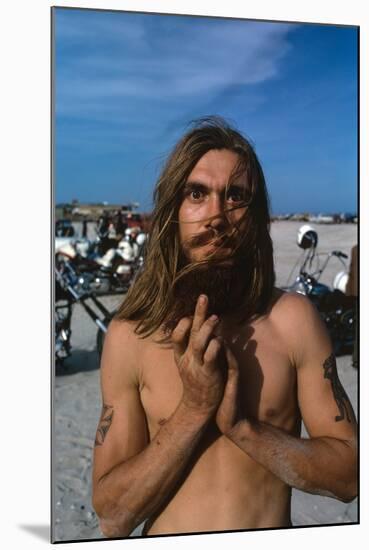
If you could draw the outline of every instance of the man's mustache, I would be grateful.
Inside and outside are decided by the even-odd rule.
[[[234,229],[227,233],[223,232],[218,234],[214,229],[210,229],[189,237],[183,245],[185,249],[191,249],[201,247],[208,244],[213,244],[219,247],[223,247],[224,246],[237,248],[236,233]]]

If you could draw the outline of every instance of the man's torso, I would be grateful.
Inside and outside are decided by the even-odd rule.
[[[219,432],[214,421],[211,421],[190,463],[185,469],[183,478],[161,510],[148,522],[147,533],[152,534],[229,530],[285,526],[290,524],[290,488],[257,463]],[[300,416],[297,402],[296,371],[291,359],[283,327],[283,295],[278,294],[270,312],[264,317],[245,325],[223,326],[221,332],[237,359],[240,367],[240,403],[243,416],[274,425],[294,435],[300,435]],[[182,395],[182,385],[170,346],[156,344],[153,337],[140,341],[140,352],[137,364],[140,386],[140,397],[146,415],[149,434],[151,440],[161,426],[177,407]]]

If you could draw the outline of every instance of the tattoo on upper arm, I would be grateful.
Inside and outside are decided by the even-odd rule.
[[[95,447],[103,444],[108,431],[112,423],[114,410],[113,411],[113,407],[104,403],[99,423],[97,430],[95,442]]]
[[[351,421],[350,417],[351,407],[348,398],[344,389],[338,377],[336,361],[334,354],[332,353],[324,362],[323,366],[324,370],[324,377],[330,380],[335,401],[336,401],[339,411],[339,415],[335,417],[335,421],[340,421],[346,418],[350,423]]]

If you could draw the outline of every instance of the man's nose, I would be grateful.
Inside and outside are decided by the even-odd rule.
[[[207,228],[211,228],[220,231],[224,230],[227,224],[227,221],[224,210],[224,205],[222,199],[218,196],[213,196],[209,202],[208,215],[207,223],[206,224]]]

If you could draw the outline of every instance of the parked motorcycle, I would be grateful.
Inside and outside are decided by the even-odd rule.
[[[95,248],[95,244],[85,239],[57,238],[55,242],[55,251],[56,255],[63,255],[68,258],[73,265],[75,270],[80,276],[88,279],[94,287],[93,290],[98,295],[104,295],[120,293],[126,293],[137,271],[142,264],[143,260],[141,247],[135,257],[131,245],[127,242],[119,243],[119,249],[109,249],[102,257],[97,254]]]
[[[55,268],[55,349],[56,371],[62,366],[64,361],[71,353],[71,320],[74,303],[79,303],[99,329],[99,331],[105,334],[112,315],[95,295],[94,285],[95,281],[94,276],[89,277],[85,274],[83,278],[76,270],[70,259],[66,255],[59,254],[56,259]],[[97,343],[101,342],[101,337],[98,337]],[[101,349],[98,350],[101,355]]]
[[[98,296],[118,293],[125,293],[143,264],[143,250],[145,239],[139,239],[137,243],[138,248],[135,256],[129,264],[129,269],[122,278],[122,272],[108,265],[100,264],[95,260],[84,256],[78,250],[75,240],[64,238],[57,240],[55,250],[55,344],[56,368],[60,367],[71,352],[71,321],[73,305],[77,302],[81,305],[98,328],[96,339],[97,352],[101,356],[104,339],[108,325],[115,312],[108,311],[98,298]]]
[[[345,262],[347,255],[338,250],[323,254],[317,254],[316,250],[318,242],[317,232],[310,225],[304,225],[298,230],[297,241],[298,246],[304,250],[299,260],[301,263],[298,275],[292,285],[283,287],[283,291],[296,292],[307,296],[316,306],[329,331],[336,355],[352,352],[355,334],[356,310],[356,304],[355,297],[345,295],[345,289],[348,278],[348,270]],[[318,281],[332,258],[338,259],[343,268],[335,277],[331,287]],[[325,259],[320,268],[321,257],[325,255]],[[289,278],[296,267],[296,263]]]

